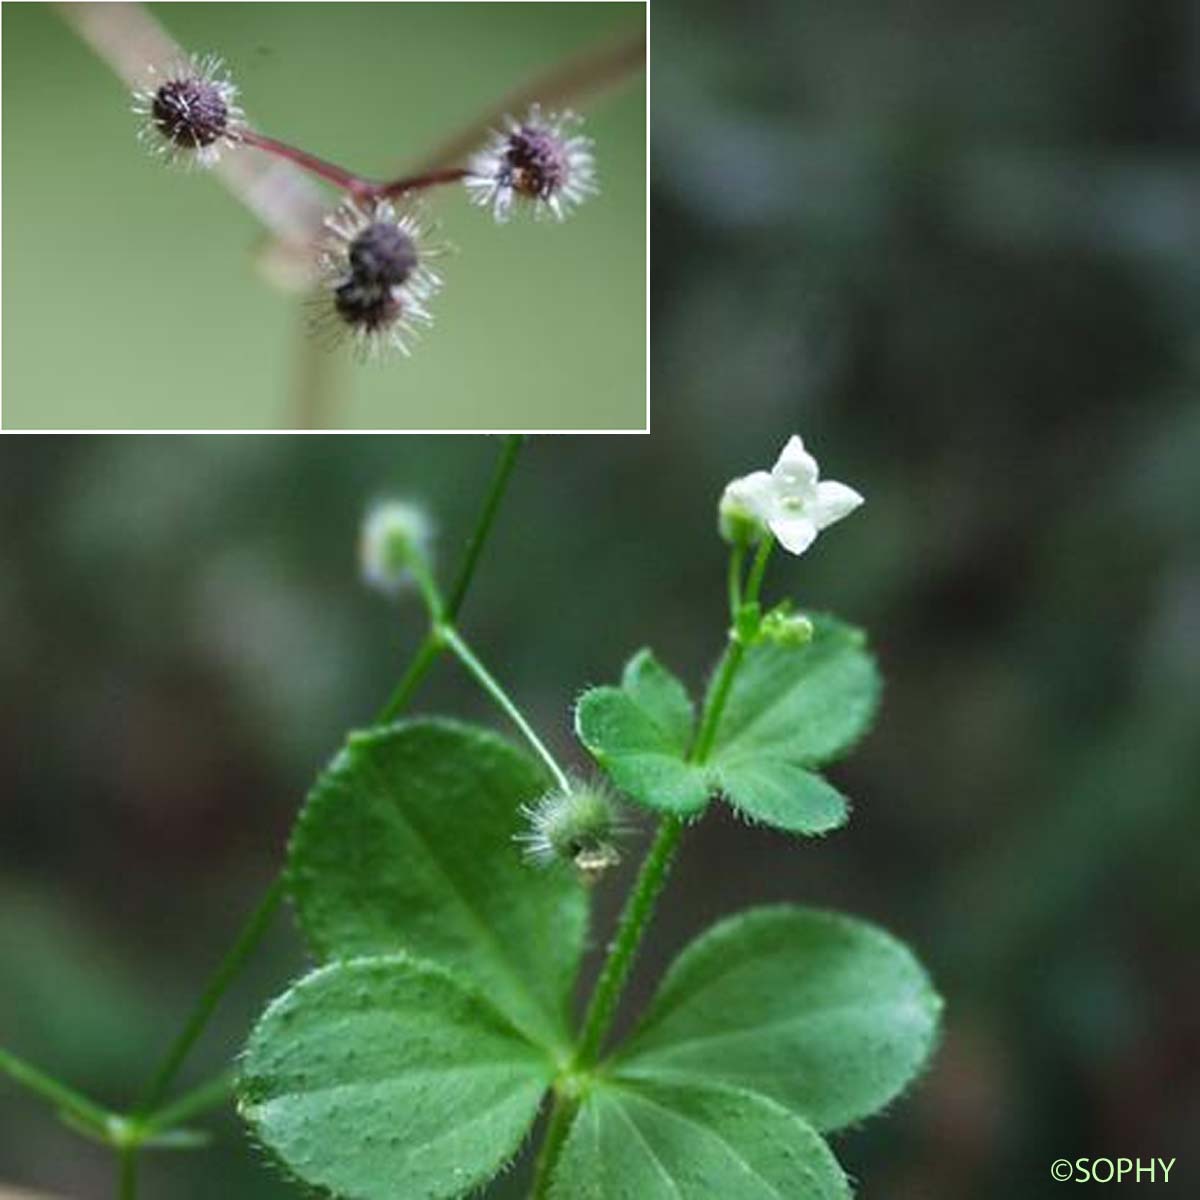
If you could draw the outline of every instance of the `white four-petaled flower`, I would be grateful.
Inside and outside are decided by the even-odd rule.
[[[822,530],[846,516],[863,502],[863,497],[847,485],[834,481],[820,480],[818,464],[805,448],[801,437],[792,435],[770,471],[761,470],[731,481],[722,495],[719,512],[721,531],[729,540],[740,540],[745,530],[757,533],[767,529],[788,552],[798,555],[804,553]]]

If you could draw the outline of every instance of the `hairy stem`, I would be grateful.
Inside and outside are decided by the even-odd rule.
[[[680,817],[668,816],[661,821],[653,843],[642,864],[637,878],[627,898],[605,962],[589,1002],[571,1070],[585,1071],[594,1065],[605,1037],[611,1025],[637,951],[665,882],[685,826]],[[546,1200],[557,1162],[580,1102],[577,1096],[560,1090],[556,1092],[544,1140],[537,1159],[532,1195],[533,1200]]]
[[[611,1025],[637,950],[661,891],[684,829],[683,819],[672,815],[663,818],[626,902],[606,960],[588,1006],[575,1059],[577,1068],[586,1069],[594,1065],[605,1037]]]
[[[260,943],[284,895],[283,879],[277,878],[238,934],[233,947],[212,977],[184,1028],[170,1048],[145,1091],[140,1109],[149,1110],[161,1101],[193,1045],[203,1031],[230,983]],[[461,606],[474,575],[482,549],[493,526],[500,503],[509,483],[522,438],[515,435],[507,438],[469,540],[467,551],[445,610],[451,619]],[[377,724],[391,720],[410,700],[442,648],[440,638],[431,633],[419,646],[397,688],[377,717]]]
[[[535,1164],[532,1194],[532,1200],[544,1200],[548,1197],[553,1171],[569,1132],[579,1105],[579,1100],[556,1091],[550,1115],[541,1147]]]
[[[565,791],[569,789],[569,782],[562,769],[515,704],[466,643],[454,627],[446,623],[437,627],[441,639],[460,661],[488,695],[514,724],[547,767],[559,787]]]
[[[623,909],[604,964],[588,1004],[571,1071],[586,1072],[595,1065],[613,1021],[639,947],[663,889],[685,828],[682,818],[670,814],[662,819]],[[706,761],[734,679],[744,657],[745,647],[730,628],[730,641],[701,718],[700,730],[689,758],[698,765]],[[535,1168],[532,1200],[547,1200],[554,1170],[580,1102],[575,1094],[556,1089],[553,1108]],[[744,594],[737,587],[743,556],[738,548],[731,550],[730,577],[731,619],[735,620],[741,603],[757,603],[774,540],[765,537],[754,560]]]

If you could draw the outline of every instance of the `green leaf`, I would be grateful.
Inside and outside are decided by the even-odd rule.
[[[249,1037],[238,1087],[240,1110],[258,1138],[300,1179],[352,1200],[391,1200],[396,1196],[458,1197],[490,1179],[515,1153],[533,1121],[554,1069],[545,1051],[531,1044],[489,1003],[440,968],[399,955],[334,963],[309,975],[270,1005]]]
[[[847,801],[820,776],[791,763],[764,756],[760,760],[747,759],[713,766],[716,780],[733,805],[748,818],[786,831],[805,834],[819,834],[841,826],[848,817]]]
[[[847,803],[834,788],[809,769],[842,753],[867,729],[878,701],[879,679],[861,633],[831,617],[815,617],[813,639],[801,647],[762,642],[747,649],[728,696],[711,750],[704,765],[687,762],[693,727],[692,708],[683,685],[643,649],[626,666],[620,688],[602,687],[585,692],[577,707],[576,722],[579,739],[616,784],[634,800],[659,811],[688,815],[700,812],[718,789],[749,819],[795,833],[820,834],[842,825],[847,817]]]
[[[749,648],[732,686],[717,732],[710,761],[732,762],[770,757],[804,766],[820,765],[842,754],[868,729],[876,710],[881,683],[861,632],[829,616],[815,616],[813,640],[798,648],[763,642]]]
[[[703,770],[686,762],[693,722],[691,706],[682,684],[659,664],[648,650],[641,650],[626,666],[620,688],[602,687],[589,690],[579,700],[576,711],[576,731],[581,742],[619,788],[636,801],[656,810],[682,814],[696,813],[704,808],[714,788]]]
[[[920,965],[903,945],[875,926],[836,914],[785,906],[759,909],[722,921],[691,944],[670,968],[642,1024],[616,1060],[621,1078],[683,1085],[723,1084],[756,1092],[780,1103],[821,1130],[836,1129],[876,1112],[904,1089],[926,1062],[934,1043],[942,1003]]]
[[[786,646],[764,641],[748,649],[731,688],[708,762],[712,782],[721,789],[734,807],[753,820],[795,833],[820,834],[844,824],[848,814],[846,801],[834,788],[808,769],[845,751],[866,730],[877,706],[880,680],[861,633],[830,617],[815,617],[813,639],[803,646]]]
[[[693,706],[683,683],[660,663],[648,648],[643,648],[630,659],[622,673],[621,688],[667,735],[671,743],[681,755],[686,754],[693,734],[694,720]]]
[[[627,1086],[605,1082],[590,1091],[575,1119],[559,1161],[551,1191],[552,1200],[784,1200],[846,1200],[851,1195],[845,1177],[825,1142],[806,1122],[764,1097],[731,1089],[708,1087],[679,1087],[647,1082]]]
[[[537,871],[524,862],[512,839],[520,824],[517,808],[542,792],[548,782],[538,764],[493,733],[452,722],[420,720],[355,735],[314,787],[298,820],[289,851],[289,884],[302,928],[321,957],[351,957],[404,950],[452,968],[473,982],[529,1037],[557,1047],[567,1044],[567,1009],[586,934],[586,895],[569,872]]]

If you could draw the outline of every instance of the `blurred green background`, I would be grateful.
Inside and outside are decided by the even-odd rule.
[[[291,427],[302,404],[297,377],[312,372],[303,305],[267,284],[256,265],[263,228],[213,177],[167,169],[140,149],[125,87],[47,4],[3,6],[4,423],[7,429],[242,429]],[[644,429],[646,421],[646,196],[645,75],[582,104],[596,149],[602,193],[563,225],[517,221],[500,228],[456,186],[430,192],[430,208],[459,252],[444,262],[435,323],[411,358],[360,365],[343,349],[329,377],[326,427],[398,429]],[[186,49],[223,55],[257,128],[367,175],[390,175],[565,58],[638,34],[646,13],[639,3],[446,3],[161,4],[147,6]]]
[[[714,533],[716,499],[726,479],[770,462],[789,432],[802,431],[830,475],[859,487],[869,503],[800,560],[775,563],[768,588],[868,627],[889,681],[878,729],[833,776],[857,804],[848,829],[799,846],[713,811],[685,846],[630,994],[632,1012],[678,947],[723,912],[777,898],[835,906],[884,923],[916,947],[948,998],[946,1038],[928,1076],[893,1112],[834,1142],[865,1200],[1005,1200],[1059,1195],[1048,1168],[1056,1157],[1176,1156],[1175,1193],[1194,1191],[1200,1100],[1200,405],[1200,39],[1196,5],[1129,1],[757,6],[655,9],[654,437],[542,439],[527,447],[462,624],[564,758],[584,765],[570,735],[570,702],[584,685],[614,680],[627,653],[646,643],[697,687],[722,646],[724,553]],[[0,445],[0,1041],[117,1104],[129,1098],[276,866],[294,808],[347,727],[370,719],[422,630],[414,607],[397,614],[355,583],[353,542],[361,510],[377,494],[423,497],[438,513],[442,564],[452,563],[499,445],[480,439],[5,439]],[[0,1081],[0,1179],[80,1198],[108,1194],[108,1160]],[[291,1196],[227,1118],[213,1151],[147,1160],[147,1197]],[[228,1000],[188,1071],[193,1082],[228,1059],[263,1001],[303,968],[304,955],[286,917]],[[440,666],[416,708],[496,720],[453,666]],[[625,879],[598,890],[598,947]],[[495,1195],[519,1194],[519,1171]]]

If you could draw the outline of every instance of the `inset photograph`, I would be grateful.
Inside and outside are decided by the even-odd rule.
[[[158,4],[86,3],[7,5],[3,9],[4,345],[0,427],[7,431],[103,431],[648,432],[647,6],[642,0],[401,3]]]

